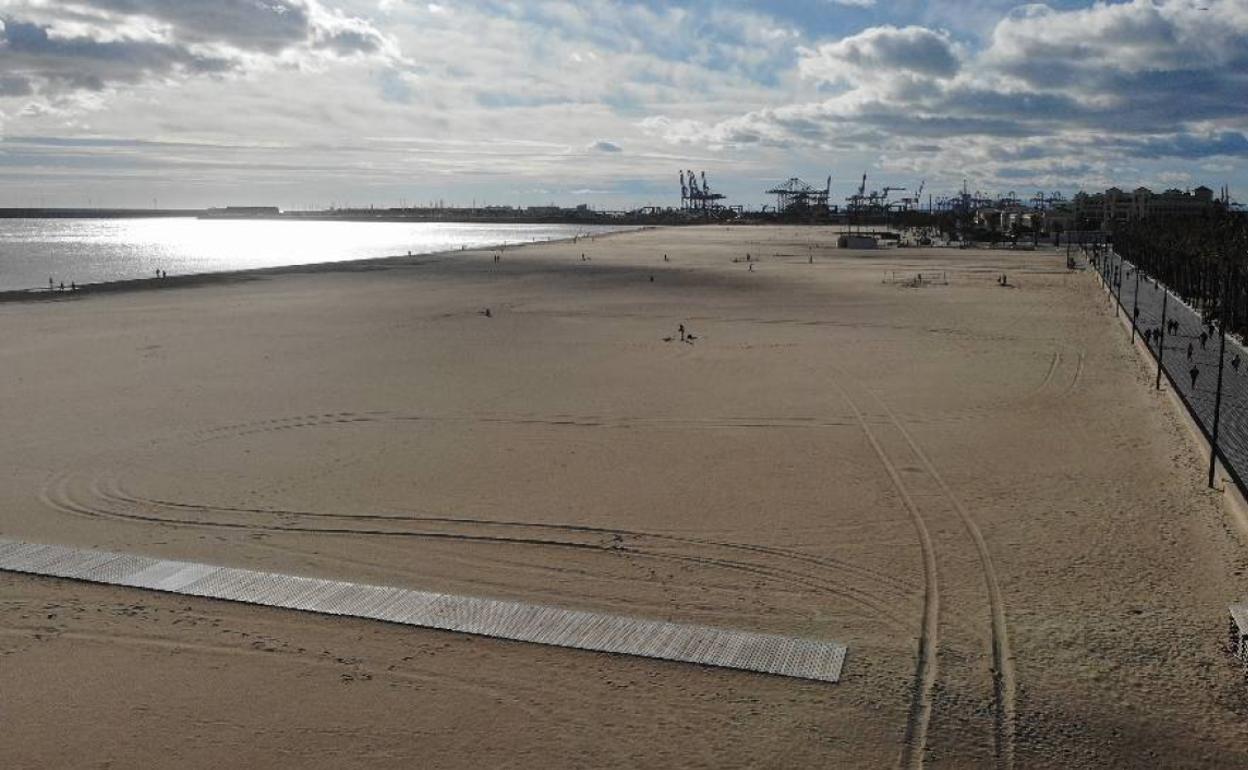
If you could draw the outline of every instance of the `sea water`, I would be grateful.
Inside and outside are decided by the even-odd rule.
[[[429,223],[274,220],[203,220],[192,218],[152,218],[148,219],[0,219],[0,290],[47,289],[49,277],[57,284],[84,284],[152,277],[161,269],[169,276],[364,259],[528,243],[627,229],[607,226],[549,224]]]

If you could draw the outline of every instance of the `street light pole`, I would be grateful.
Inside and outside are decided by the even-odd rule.
[[[1116,319],[1120,314],[1121,298],[1121,272],[1122,264],[1120,259],[1113,269],[1113,290],[1115,314]]]
[[[1138,298],[1140,279],[1140,269],[1138,265],[1134,265],[1134,269],[1136,278],[1133,301],[1132,328],[1131,342],[1134,343],[1137,330],[1137,321],[1139,313]]]
[[[1168,299],[1168,290],[1163,291],[1163,306],[1160,330],[1160,337],[1157,355],[1158,363],[1158,368],[1156,378],[1156,389],[1160,391],[1163,366],[1163,361],[1165,345]]]
[[[1227,315],[1226,311],[1227,285],[1228,281],[1224,280],[1222,288],[1222,299],[1220,303],[1218,318],[1219,332],[1220,337],[1218,371],[1215,399],[1215,406],[1211,436],[1211,452],[1209,468],[1209,488],[1215,488],[1215,471],[1218,452],[1218,441],[1220,418],[1220,410],[1222,398],[1223,376],[1225,361],[1225,350]],[[1228,269],[1226,277],[1230,278]]]

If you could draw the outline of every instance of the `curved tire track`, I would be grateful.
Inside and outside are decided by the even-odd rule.
[[[950,502],[975,546],[989,598],[995,711],[994,722],[994,747],[999,766],[1010,768],[1014,767],[1014,748],[1016,724],[1016,701],[1017,685],[1003,597],[992,558],[983,534],[975,520],[936,468],[934,464],[884,400],[872,391],[872,396],[888,416],[913,453]],[[1080,369],[1083,363],[1080,355]]]
[[[836,382],[836,387],[854,414],[874,452],[883,465],[893,485],[899,494],[916,530],[922,554],[924,581],[923,607],[917,658],[910,705],[899,764],[906,768],[922,768],[933,704],[933,692],[937,675],[937,653],[939,636],[940,591],[934,546],[925,518],[912,497],[897,467],[889,458],[867,419],[844,387]]]

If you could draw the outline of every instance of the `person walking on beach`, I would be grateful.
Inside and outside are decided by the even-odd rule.
[[[1200,372],[1198,366],[1193,366],[1189,372],[1191,380],[1191,385],[1193,390],[1195,389],[1196,385]]]
[[[49,292],[53,291],[54,289],[54,284],[53,277],[49,275]]]
[[[680,341],[683,342],[686,340],[686,331],[683,323],[679,325],[678,329],[680,337]]]

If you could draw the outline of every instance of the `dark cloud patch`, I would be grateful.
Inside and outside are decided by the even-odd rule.
[[[80,5],[125,16],[143,16],[170,24],[174,29],[176,38],[184,44],[225,43],[243,50],[275,53],[308,39],[312,23],[310,6],[301,0],[88,0]]]
[[[8,75],[4,75],[0,77],[0,97],[7,96],[12,97],[30,96],[33,92],[30,81],[23,77]]]
[[[41,79],[62,89],[101,91],[107,82],[134,82],[150,76],[170,74],[180,71],[195,74],[218,73],[231,69],[233,65],[226,59],[195,54],[182,47],[155,42],[130,40],[100,41],[87,37],[53,38],[46,27],[7,19],[0,34],[0,66],[20,74],[13,76],[25,80],[29,92],[31,81]]]
[[[343,28],[322,33],[314,40],[313,45],[317,49],[330,51],[339,56],[348,57],[356,55],[364,55],[376,53],[381,49],[383,41],[373,30],[366,28]]]
[[[1248,157],[1248,136],[1242,133],[1227,131],[1208,136],[1201,136],[1189,134],[1177,134],[1165,137],[1154,137],[1128,143],[1124,149],[1128,156],[1153,159],[1165,158],[1197,159],[1215,156],[1227,156]]]
[[[623,147],[613,141],[605,140],[598,140],[590,144],[589,149],[597,152],[606,153],[619,153],[623,151]]]
[[[390,42],[368,22],[325,9],[315,0],[69,0],[50,14],[43,4],[15,1],[0,16],[0,97],[34,96],[51,99],[155,80],[246,72],[267,57],[281,57],[283,62],[298,61],[300,56],[315,56],[321,59],[380,55],[390,50]]]

